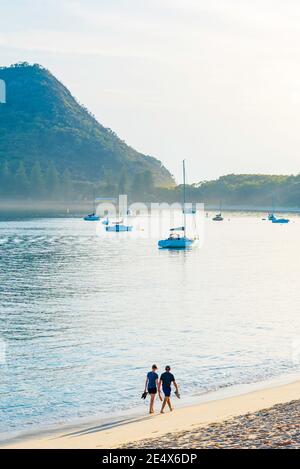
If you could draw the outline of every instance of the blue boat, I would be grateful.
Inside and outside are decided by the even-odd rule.
[[[128,226],[123,224],[117,223],[115,224],[106,226],[106,231],[109,232],[131,232],[133,228],[132,226]]]
[[[101,217],[96,214],[95,199],[95,192],[93,195],[93,212],[84,217],[84,221],[90,221],[94,222],[95,221],[99,221]]]
[[[94,214],[90,214],[84,217],[85,222],[86,221],[99,221],[100,219],[100,217]]]
[[[162,249],[185,249],[189,248],[193,246],[195,240],[185,237],[187,236],[179,237],[172,237],[172,235],[171,234],[169,238],[164,240],[160,240],[158,243],[159,248]]]
[[[186,208],[186,193],[185,160],[183,160],[183,227],[171,228],[169,238],[158,241],[158,247],[161,249],[188,249],[192,247],[195,243],[196,239],[189,238],[186,234],[186,216],[188,212]],[[183,236],[180,236],[180,232],[183,232]],[[193,214],[197,211],[192,211]]]
[[[268,220],[275,224],[287,224],[291,221],[288,219],[282,218],[278,218],[273,214],[275,213],[271,213],[269,214],[268,215]]]
[[[272,223],[277,224],[287,224],[291,221],[288,219],[280,218],[276,219],[278,218],[273,218],[272,221]]]

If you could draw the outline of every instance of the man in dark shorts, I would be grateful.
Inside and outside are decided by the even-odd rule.
[[[174,376],[171,372],[171,370],[170,366],[166,366],[165,368],[165,372],[161,375],[160,380],[158,386],[158,391],[160,399],[162,400],[161,395],[161,386],[165,397],[162,405],[161,412],[163,415],[165,407],[167,404],[171,412],[173,409],[170,398],[171,392],[171,383],[173,383],[178,397],[180,397],[178,387]]]
[[[157,393],[158,381],[159,377],[157,373],[157,366],[154,364],[152,367],[152,371],[148,372],[145,384],[145,394],[148,390],[148,392],[150,396],[150,404],[149,413],[152,414],[154,413],[154,403],[155,397]]]

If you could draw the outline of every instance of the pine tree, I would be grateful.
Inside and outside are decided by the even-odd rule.
[[[65,169],[62,179],[62,193],[65,200],[69,200],[72,198],[73,192],[73,185],[70,172],[68,169]]]
[[[12,183],[13,183],[12,179],[12,174],[8,163],[6,160],[2,163],[0,171],[0,191],[1,197],[5,198],[9,198],[11,196],[12,192]]]
[[[119,194],[127,194],[129,188],[129,184],[128,177],[126,171],[123,170],[121,173],[119,180],[118,188],[119,192]]]
[[[34,199],[35,198],[44,198],[45,196],[45,180],[39,161],[36,161],[32,168],[30,176],[30,192]]]
[[[57,170],[53,161],[51,161],[47,169],[46,176],[46,186],[47,194],[50,199],[59,199],[61,195],[61,182],[59,174]]]
[[[14,194],[18,197],[25,197],[25,199],[28,195],[29,187],[29,182],[26,171],[24,165],[24,164],[21,160],[20,162],[14,178]]]
[[[144,181],[143,174],[141,173],[136,173],[133,179],[132,185],[132,189],[133,193],[137,196],[142,195],[144,192]]]
[[[147,170],[142,173],[143,177],[143,182],[144,190],[147,194],[151,194],[153,192],[154,186],[154,181],[153,176],[150,170]]]

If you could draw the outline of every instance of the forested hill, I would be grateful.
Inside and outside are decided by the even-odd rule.
[[[197,201],[218,206],[221,200],[223,206],[272,207],[300,208],[300,175],[292,176],[280,175],[244,174],[238,175],[232,174],[223,176],[216,180],[208,181],[204,181],[197,184],[192,184],[187,187],[187,196],[189,201],[197,202]],[[182,189],[179,185],[177,188],[170,190],[160,190],[159,199],[169,201],[180,200]]]
[[[125,191],[133,187],[151,189],[155,186],[171,186],[175,184],[169,172],[157,159],[139,153],[125,143],[111,130],[100,125],[93,116],[73,98],[71,94],[50,72],[38,65],[30,65],[26,63],[0,69],[0,79],[6,82],[7,104],[0,104],[0,187],[1,197],[16,197],[20,196],[42,198],[63,196],[72,189],[77,196],[91,195],[91,186],[97,186],[103,193],[114,194],[120,190]]]

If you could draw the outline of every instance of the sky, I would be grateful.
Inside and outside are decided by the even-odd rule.
[[[300,152],[300,2],[295,0],[11,0],[0,0],[0,65],[5,66],[21,61],[40,64],[47,68],[70,89],[73,95],[93,113],[102,124],[112,129],[129,144],[141,152],[158,157],[180,181],[181,159],[186,158],[189,182],[196,182],[234,173],[297,174],[300,170],[299,156]]]

